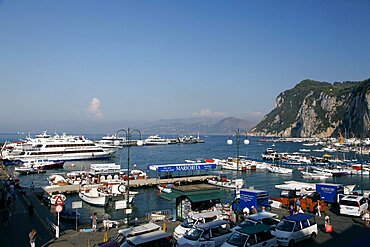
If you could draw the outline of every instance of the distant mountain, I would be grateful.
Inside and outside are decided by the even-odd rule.
[[[251,134],[260,135],[290,137],[323,137],[338,136],[339,131],[344,135],[350,136],[367,137],[369,133],[370,121],[370,79],[357,82],[348,81],[340,83],[338,82],[333,83],[305,80],[299,83],[292,89],[282,92],[276,99],[276,107],[268,114],[264,118],[260,123],[251,130]]]
[[[248,131],[256,123],[250,121],[236,118],[232,117],[222,119],[216,118],[202,118],[180,119],[171,119],[165,120],[163,119],[150,124],[147,124],[141,128],[142,132],[148,134],[155,134],[159,133],[164,134],[171,134],[196,135],[198,132],[203,135],[206,134],[230,134],[231,130],[239,128],[243,129]]]

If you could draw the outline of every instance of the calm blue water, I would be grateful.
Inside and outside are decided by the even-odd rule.
[[[155,177],[154,173],[147,170],[147,166],[151,164],[182,163],[187,159],[192,160],[218,158],[222,159],[232,156],[236,157],[236,145],[226,145],[227,136],[200,136],[206,143],[198,144],[179,144],[152,146],[130,147],[130,167],[133,168],[133,164],[137,164],[137,168],[146,171],[150,177]],[[50,174],[59,173],[65,173],[72,170],[88,170],[90,164],[95,163],[113,163],[121,164],[121,168],[127,168],[127,147],[116,153],[112,159],[90,161],[66,162],[63,169],[57,170],[50,170],[43,174],[31,175],[21,177],[21,185],[29,186],[32,180],[36,186],[47,186],[47,178]],[[262,171],[256,171],[241,173],[238,175],[246,181],[245,187],[249,187],[253,186],[254,188],[268,191],[270,195],[276,196],[280,193],[273,186],[287,180],[292,180],[303,181],[298,170],[294,170],[293,175],[285,175],[273,174]],[[140,192],[134,201],[133,217],[141,217],[150,211],[170,209],[174,207],[173,203],[158,197],[156,188],[141,188],[136,190]],[[257,142],[258,138],[251,137],[249,145],[240,144],[240,155],[244,155],[253,159],[259,159],[266,148],[271,147],[272,142]],[[101,219],[104,212],[108,212],[115,219],[121,219],[125,217],[121,210],[115,210],[111,208],[101,208],[93,207],[87,204],[83,204],[83,209],[80,210],[82,223],[88,223],[90,215],[96,211]],[[308,148],[299,143],[275,143],[274,149],[280,152],[293,152],[297,151],[301,148]],[[360,176],[346,176],[326,180],[327,183],[361,184],[361,180]],[[0,142],[14,140],[18,140],[19,136],[15,134],[0,134]],[[217,174],[221,173],[226,174],[230,177],[236,177],[236,171],[218,170],[211,173]],[[78,195],[67,197],[66,207],[70,209],[72,201],[79,200]],[[369,156],[356,156],[352,153],[348,153],[345,158],[349,159],[353,157],[365,160],[369,160]],[[363,177],[363,189],[370,189],[370,181],[368,177]],[[88,138],[98,140],[103,135],[84,135]],[[230,192],[230,197],[225,200],[230,202],[232,197]],[[343,154],[336,154],[339,158],[343,158]],[[320,153],[315,156],[322,156]]]

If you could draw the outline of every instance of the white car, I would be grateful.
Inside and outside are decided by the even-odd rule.
[[[177,240],[183,236],[186,232],[197,225],[209,222],[215,220],[222,215],[221,211],[211,211],[209,212],[201,213],[197,213],[190,216],[186,219],[179,225],[175,228],[173,235],[174,239]]]
[[[257,214],[248,215],[244,221],[239,224],[240,225],[235,228],[247,226],[252,226],[258,224],[263,224],[267,225],[271,227],[271,229],[275,229],[275,228],[280,221],[277,214],[269,212],[261,212]]]
[[[317,224],[316,224],[314,215],[299,213],[294,215],[286,217],[280,221],[275,230],[271,233],[276,236],[278,244],[284,246],[292,246],[296,243],[309,238],[313,239],[317,236],[318,232]]]
[[[177,245],[179,247],[183,246],[187,246],[202,247],[200,246],[218,247],[222,245],[229,237],[233,233],[230,229],[230,222],[223,220],[216,220],[207,223],[201,224],[191,229],[185,233],[185,235],[178,240]]]
[[[349,195],[342,197],[339,203],[340,205],[340,214],[347,215],[356,216],[360,216],[366,212],[368,208],[368,204],[366,200],[363,196],[352,195]]]
[[[271,234],[270,230],[270,226],[262,224],[256,224],[258,225],[242,227],[235,230],[231,236],[226,241],[221,247],[242,247],[246,246],[261,247],[273,247],[277,246],[277,241],[276,237]]]

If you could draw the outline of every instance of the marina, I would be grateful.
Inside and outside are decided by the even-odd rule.
[[[254,164],[257,169],[249,170],[235,170],[223,169],[219,162],[235,153],[235,148],[226,144],[227,136],[212,136],[205,139],[205,143],[197,145],[154,145],[140,147],[136,146],[131,146],[131,168],[130,177],[129,185],[130,191],[137,193],[132,200],[133,212],[130,216],[132,222],[136,218],[144,221],[150,216],[157,221],[162,222],[167,216],[163,218],[161,212],[169,211],[171,217],[174,213],[174,203],[172,198],[179,193],[171,194],[179,188],[187,184],[201,185],[220,176],[232,179],[243,179],[242,188],[253,188],[267,192],[271,198],[279,197],[281,190],[274,185],[281,184],[288,180],[294,180],[301,183],[305,182],[314,183],[318,182],[303,178],[300,167],[308,168],[302,164],[289,164],[282,162],[274,162],[277,167],[293,170],[289,174],[269,173],[266,168],[272,163],[262,163],[261,154],[271,145],[268,141],[262,144],[252,137],[250,144],[242,149],[240,162]],[[45,191],[50,195],[61,193],[66,196],[65,205],[67,212],[72,210],[72,203],[81,200],[77,192],[81,191],[82,187],[88,188],[93,185],[81,185],[78,174],[87,174],[95,168],[94,176],[99,176],[102,183],[99,187],[109,186],[109,183],[102,184],[108,179],[112,184],[117,178],[107,170],[114,170],[118,176],[124,179],[119,183],[127,186],[127,182],[124,178],[127,171],[127,164],[126,147],[117,152],[112,158],[99,161],[98,165],[93,161],[89,160],[83,161],[65,161],[63,167],[57,170],[53,169],[48,170],[44,173],[21,176],[20,185],[29,188],[31,182],[36,186],[35,193],[41,193]],[[78,211],[79,225],[81,227],[89,223],[90,216],[96,211],[100,218],[106,213],[110,214],[113,220],[120,221],[123,226],[127,216],[123,210],[114,210],[114,202],[109,203],[106,207],[99,207],[83,202],[83,208]],[[366,190],[370,188],[368,177],[353,174],[329,177],[324,181],[330,183],[357,184],[356,189],[362,189]],[[281,151],[296,150],[303,146],[302,144],[281,142],[275,144],[274,149]],[[221,203],[231,203],[234,199],[233,193],[226,193],[225,197],[221,199]],[[50,176],[64,185],[47,185]],[[15,166],[6,166],[8,174],[15,174]],[[67,173],[74,178],[71,184],[65,183],[68,179]],[[366,155],[361,157],[357,156],[358,160],[368,160]],[[159,192],[161,186],[172,190]],[[283,188],[294,188],[288,182]],[[225,191],[230,189],[215,185]],[[150,161],[145,157],[151,154]],[[362,167],[367,167],[365,161]],[[109,166],[111,169],[102,169]],[[55,209],[51,207],[49,212]],[[154,151],[157,155],[153,156]],[[128,198],[123,196],[124,200]]]

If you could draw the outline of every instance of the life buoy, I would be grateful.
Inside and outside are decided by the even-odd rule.
[[[126,189],[125,185],[122,184],[118,186],[118,190],[121,194],[122,193],[126,191]]]

